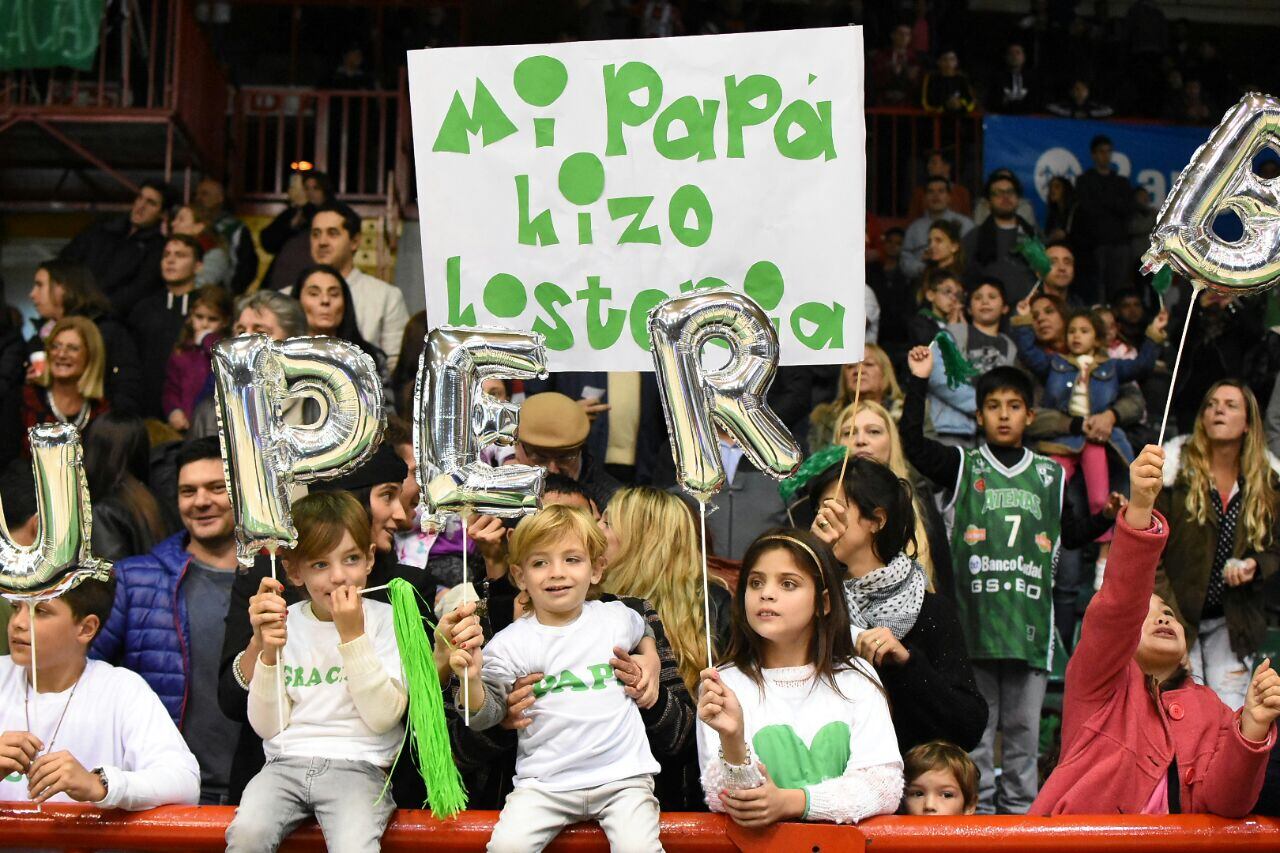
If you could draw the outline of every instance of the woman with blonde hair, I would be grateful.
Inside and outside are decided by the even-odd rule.
[[[105,349],[100,332],[92,320],[82,316],[67,316],[56,322],[47,337],[45,369],[25,387],[23,400],[24,442],[29,428],[43,423],[69,423],[83,431],[94,417],[107,410],[108,406],[104,396]]]
[[[945,525],[932,498],[932,490],[927,480],[919,475],[906,461],[896,423],[885,408],[877,402],[859,401],[858,406],[849,405],[839,414],[837,443],[849,448],[852,456],[868,458],[887,466],[894,474],[912,485],[915,514],[915,560],[923,566],[928,582],[927,588],[953,598],[953,575]]]
[[[685,689],[663,690],[655,707],[642,712],[648,726],[650,718],[688,716],[689,726],[679,728],[686,738],[682,744],[665,744],[654,752],[664,770],[654,779],[663,809],[697,807],[703,798],[693,726],[700,672],[707,667],[701,557],[698,531],[689,512],[679,496],[650,487],[621,488],[610,500],[600,523],[606,542],[603,592],[649,601],[658,616],[667,644],[659,643],[663,687],[673,686]],[[728,644],[732,597],[725,585],[713,575],[709,586],[713,655],[716,659]],[[679,682],[670,686],[668,673],[678,674]],[[687,707],[668,707],[674,702],[689,702]],[[651,744],[655,733],[650,729]]]
[[[1169,538],[1156,579],[1156,592],[1174,608],[1186,631],[1192,673],[1233,709],[1242,707],[1252,677],[1251,664],[1267,633],[1262,591],[1265,582],[1280,566],[1280,542],[1272,532],[1280,516],[1280,462],[1267,451],[1265,430],[1256,398],[1244,383],[1230,379],[1215,383],[1206,394],[1192,434],[1166,444],[1165,485],[1156,506],[1169,523]]]
[[[809,451],[814,452],[836,443],[836,426],[840,415],[856,398],[879,403],[889,411],[895,421],[901,416],[904,394],[898,382],[888,354],[879,345],[867,343],[863,362],[845,364],[841,370],[840,387],[834,400],[816,406],[810,416]],[[859,372],[861,376],[860,394],[858,388]]]

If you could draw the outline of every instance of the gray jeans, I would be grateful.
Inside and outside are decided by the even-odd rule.
[[[970,754],[980,773],[978,814],[1025,814],[1038,794],[1039,723],[1047,682],[1047,673],[1030,667],[1022,661],[973,661],[975,681],[989,708],[986,728],[979,746]],[[997,729],[1002,737],[1001,775],[997,784],[994,767],[994,745]]]
[[[227,851],[275,851],[283,839],[305,819],[314,814],[321,828],[328,849],[340,853],[379,850],[381,837],[396,806],[389,790],[376,805],[388,777],[381,769],[367,762],[336,759],[280,756],[270,759],[246,787],[233,820],[226,833]]]
[[[532,787],[518,787],[508,795],[487,847],[488,853],[535,853],[542,850],[566,825],[587,820],[598,820],[606,836],[612,853],[662,853],[663,848],[659,839],[660,808],[654,793],[653,776],[641,775],[589,789],[560,792],[551,792]]]
[[[1199,681],[1212,689],[1229,708],[1236,710],[1243,707],[1252,678],[1252,661],[1239,657],[1232,651],[1225,617],[1203,619],[1199,624],[1197,641],[1189,651],[1192,674]]]

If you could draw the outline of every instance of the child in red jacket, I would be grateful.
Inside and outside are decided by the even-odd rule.
[[[1248,814],[1260,791],[1268,755],[1276,739],[1274,722],[1280,715],[1280,678],[1265,660],[1256,670],[1243,709],[1234,713],[1207,687],[1190,681],[1186,645],[1183,628],[1163,600],[1153,594],[1155,568],[1167,537],[1166,522],[1153,508],[1162,483],[1163,449],[1148,445],[1131,465],[1131,500],[1118,522],[1105,582],[1086,610],[1080,642],[1068,664],[1062,726],[1062,758],[1033,805],[1030,814],[1142,814],[1207,813],[1237,818]]]

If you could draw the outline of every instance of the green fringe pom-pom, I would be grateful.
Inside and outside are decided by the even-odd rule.
[[[1038,277],[1042,280],[1047,276],[1051,268],[1051,263],[1044,245],[1038,238],[1033,236],[1021,239],[1015,247],[1014,251],[1021,255]]]
[[[466,808],[467,800],[461,777],[452,754],[440,683],[434,664],[432,649],[417,600],[419,594],[408,581],[398,578],[389,582],[387,592],[393,611],[393,622],[408,692],[408,720],[405,737],[410,738],[418,767],[427,789],[430,809],[434,817],[441,819],[450,818]]]
[[[1151,279],[1151,287],[1157,294],[1163,297],[1172,285],[1172,271],[1170,267],[1166,265],[1161,267]]]
[[[963,384],[971,384],[971,380],[980,373],[962,354],[951,335],[945,331],[941,331],[935,337],[934,342],[937,346],[941,357],[948,387],[955,390]]]
[[[779,492],[785,504],[790,504],[796,493],[817,476],[844,458],[848,450],[842,445],[833,445],[807,457],[793,475],[781,481],[778,486]]]

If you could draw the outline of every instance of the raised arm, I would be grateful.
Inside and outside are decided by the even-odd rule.
[[[934,357],[929,346],[920,346],[912,349],[908,355],[908,365],[911,373],[899,429],[905,455],[914,467],[942,490],[952,489],[960,470],[962,450],[927,439],[924,435],[924,409],[928,388],[928,380],[932,372]]]

